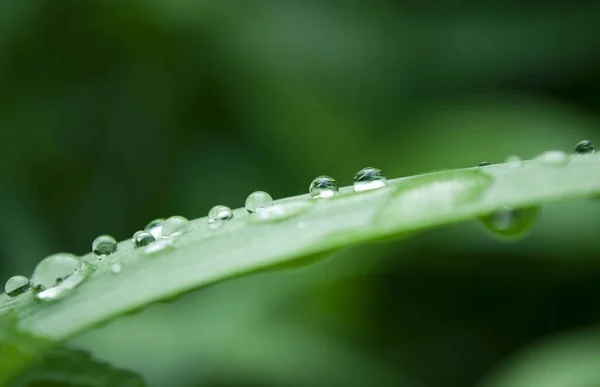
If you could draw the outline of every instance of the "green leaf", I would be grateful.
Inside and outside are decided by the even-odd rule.
[[[272,208],[249,216],[244,209],[235,210],[235,218],[218,229],[212,230],[204,217],[193,221],[193,231],[176,239],[171,247],[151,255],[144,253],[144,249],[134,250],[130,240],[119,243],[118,252],[111,257],[124,265],[119,275],[110,272],[108,259],[100,263],[97,268],[86,280],[63,299],[44,303],[36,302],[29,293],[0,303],[0,322],[9,310],[18,318],[18,328],[21,332],[59,342],[98,324],[158,301],[178,296],[205,285],[258,270],[279,267],[339,248],[374,240],[389,238],[449,223],[478,218],[503,209],[529,207],[552,201],[596,195],[600,193],[600,158],[593,156],[571,156],[565,166],[539,161],[526,162],[517,167],[505,164],[434,173],[389,181],[388,186],[377,190],[355,193],[350,186],[343,188],[340,195],[331,199],[310,200],[307,195],[280,200]],[[92,263],[96,258],[89,254],[83,258]]]
[[[56,386],[91,387],[142,387],[146,385],[141,377],[131,372],[116,369],[105,363],[95,361],[85,352],[68,349],[60,347],[50,352],[39,362],[35,363],[22,374],[11,382],[10,387]]]

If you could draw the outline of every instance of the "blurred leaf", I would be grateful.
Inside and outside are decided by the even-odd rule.
[[[138,376],[131,372],[119,370],[111,367],[107,364],[94,361],[87,353],[63,348],[57,348],[45,356],[39,363],[35,363],[11,383],[11,387],[55,386],[106,387],[143,387],[146,383]]]
[[[487,380],[480,384],[481,387],[588,387],[600,385],[600,332],[596,330],[587,330],[563,335],[546,340],[522,351],[511,358],[495,371]]]

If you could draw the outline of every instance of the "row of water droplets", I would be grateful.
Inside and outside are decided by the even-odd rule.
[[[8,296],[14,297],[31,290],[36,298],[42,300],[51,300],[60,298],[84,280],[92,270],[89,264],[73,254],[59,253],[43,259],[36,267],[30,280],[22,275],[16,275],[8,279],[5,285],[5,291]],[[181,216],[173,216],[167,219],[156,219],[148,223],[144,229],[134,233],[131,241],[134,249],[143,248],[146,254],[152,254],[171,246],[174,239],[190,231],[191,227],[189,220]],[[532,225],[538,213],[538,207],[517,209],[509,208],[481,218],[486,227],[498,234],[507,236],[522,233]],[[381,188],[387,184],[387,178],[379,168],[368,167],[360,170],[353,179],[353,190],[359,192]],[[316,178],[309,184],[309,194],[312,199],[327,199],[339,194],[338,182],[332,177],[323,175]],[[255,191],[248,196],[245,203],[245,210],[251,214],[261,212],[273,206],[273,199],[267,192]],[[115,253],[118,247],[117,241],[111,235],[101,235],[92,242],[92,251],[100,261]],[[218,205],[209,210],[208,223],[211,228],[217,228],[234,218],[234,213],[228,206]],[[551,165],[564,165],[568,160],[567,153],[560,151],[546,151],[536,159]],[[584,140],[576,145],[575,152],[579,154],[594,154],[595,148],[590,141]],[[116,261],[111,263],[110,270],[117,274],[123,270],[123,263]],[[521,165],[521,159],[512,155],[506,162],[516,167]],[[492,165],[485,161],[478,164],[478,168]]]
[[[532,229],[539,214],[539,206],[522,208],[513,208],[507,207],[503,210],[481,217],[480,219],[484,226],[495,234],[504,237],[517,237],[525,235]],[[566,165],[570,159],[566,152],[558,150],[550,150],[542,153],[534,159],[548,166],[558,167]],[[595,152],[595,148],[592,142],[588,140],[584,140],[575,145],[575,153],[582,155],[593,155]],[[523,166],[523,161],[517,156],[509,156],[505,162],[512,167],[517,168]],[[484,160],[476,166],[481,167],[486,167],[492,164]]]
[[[72,254],[66,253],[59,253],[50,256],[39,262],[30,279],[22,275],[16,275],[10,278],[5,285],[5,291],[8,296],[14,297],[31,290],[35,298],[41,300],[52,300],[60,298],[80,283],[90,274],[93,269],[89,263]],[[173,216],[167,219],[156,219],[148,223],[144,229],[135,232],[131,240],[134,249],[144,248],[145,254],[152,254],[172,246],[173,239],[188,232],[192,229],[189,220],[181,216]],[[116,274],[120,273],[123,269],[123,263],[117,260],[106,259],[117,252],[118,244],[115,238],[109,235],[101,235],[92,242],[92,251],[97,258],[96,262],[109,261],[111,271]],[[369,167],[363,169],[357,173],[354,179],[355,192],[383,187],[386,183],[386,178],[382,171],[376,168]],[[336,180],[328,176],[319,176],[310,184],[309,193],[312,198],[326,198],[334,196],[340,191]],[[257,191],[250,194],[246,199],[245,206],[246,211],[251,214],[261,212],[272,207],[273,199],[267,192]],[[218,205],[210,209],[208,216],[208,221],[210,228],[215,229],[234,218],[234,213],[228,206]]]

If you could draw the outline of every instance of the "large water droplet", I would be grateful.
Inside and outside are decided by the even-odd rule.
[[[89,270],[86,264],[79,258],[71,254],[64,253],[60,253],[48,257],[44,259],[36,266],[31,279],[31,286],[34,293],[35,297],[41,300],[54,300],[62,297],[79,284],[88,276]]]
[[[479,167],[483,167],[491,165],[491,163],[487,161],[483,161],[481,162],[476,166]]]
[[[144,231],[150,232],[154,237],[157,241],[158,240],[162,238],[162,229],[165,219],[161,218],[157,219],[155,219],[151,221],[145,226]]]
[[[101,235],[94,240],[92,244],[92,249],[93,253],[97,256],[105,256],[109,255],[113,253],[117,250],[117,241],[112,236],[108,235]]]
[[[575,148],[575,152],[579,154],[592,154],[595,152],[595,148],[592,142],[588,140],[583,140],[577,144]]]
[[[162,228],[162,234],[164,238],[171,238],[179,236],[188,232],[191,230],[191,226],[189,220],[182,216],[173,216],[164,221]]]
[[[228,207],[223,205],[219,205],[212,207],[208,214],[208,223],[218,223],[227,221],[232,219],[234,215],[232,210]]]
[[[20,275],[15,275],[7,280],[5,284],[5,292],[9,297],[14,297],[23,293],[30,289],[30,282],[28,278],[24,276]]]
[[[536,157],[536,160],[548,165],[555,166],[562,166],[568,164],[568,156],[565,152],[558,150],[551,150],[543,153]]]
[[[539,213],[539,207],[530,207],[513,209],[508,207],[503,210],[494,213],[480,218],[482,222],[489,230],[498,235],[508,237],[514,237],[523,236],[533,229]]]
[[[134,248],[138,248],[143,247],[148,245],[156,240],[154,236],[154,235],[147,231],[143,231],[141,230],[135,233],[132,238],[132,241]]]
[[[329,198],[335,195],[339,192],[338,182],[333,177],[323,175],[316,178],[312,181],[309,187],[309,192],[310,196],[314,199],[319,198]]]
[[[271,196],[267,193],[263,191],[257,191],[250,194],[247,198],[245,203],[245,207],[248,212],[251,213],[259,212],[267,208],[272,206],[273,200]]]
[[[380,188],[386,185],[387,179],[384,173],[379,169],[372,167],[368,167],[360,170],[355,176],[353,182],[355,192],[370,190]]]

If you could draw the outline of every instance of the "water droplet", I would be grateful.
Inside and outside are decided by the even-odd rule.
[[[250,213],[254,213],[259,212],[263,210],[272,206],[273,200],[271,196],[267,193],[263,191],[257,191],[252,193],[248,196],[246,200],[245,205],[246,210]]]
[[[34,293],[35,297],[41,300],[54,300],[62,297],[70,290],[82,282],[89,275],[89,268],[81,259],[71,254],[63,253],[59,253],[48,257],[44,259],[36,266],[31,279],[31,286]]]
[[[162,232],[163,238],[171,238],[179,236],[188,232],[191,230],[191,226],[189,220],[182,216],[173,216],[165,220],[162,226]]]
[[[218,223],[227,221],[232,219],[234,215],[232,210],[229,207],[221,205],[217,205],[210,210],[208,214],[208,223]]]
[[[338,182],[333,177],[323,175],[316,178],[312,181],[309,187],[309,192],[310,196],[314,199],[319,198],[329,198],[335,195],[339,192]]]
[[[579,154],[592,154],[595,152],[595,148],[592,142],[588,140],[583,140],[577,144],[575,148],[575,152]]]
[[[372,167],[367,167],[359,171],[355,176],[353,182],[355,192],[370,190],[380,188],[386,185],[387,179],[384,173],[379,169]]]
[[[173,247],[173,243],[172,240],[168,240],[162,239],[150,244],[145,248],[144,253],[150,255],[155,254],[166,249]]]
[[[156,240],[154,236],[154,235],[147,231],[140,230],[135,233],[132,238],[132,241],[134,248],[138,248],[143,247],[148,245]]]
[[[30,282],[28,278],[24,276],[20,275],[15,275],[8,279],[5,285],[5,292],[8,296],[13,297],[17,296],[29,290],[30,286]]]
[[[565,152],[558,150],[551,150],[541,153],[536,159],[545,164],[555,166],[562,166],[568,164],[568,156]]]
[[[112,236],[108,235],[101,235],[94,240],[92,244],[92,249],[93,253],[97,256],[105,256],[109,255],[113,253],[117,250],[117,241]]]
[[[519,156],[513,155],[507,158],[505,162],[506,162],[509,167],[513,168],[517,168],[521,166],[523,162],[521,158]]]
[[[122,270],[123,268],[123,264],[120,262],[114,262],[111,266],[110,268],[111,272],[115,274],[119,274]]]
[[[507,207],[505,209],[480,218],[480,219],[485,226],[494,233],[501,236],[510,237],[516,237],[525,235],[532,230],[539,213],[539,207],[533,207],[519,208],[515,209]]]
[[[145,226],[144,231],[150,232],[154,237],[157,241],[158,240],[162,238],[162,228],[165,221],[166,220],[162,218],[158,218],[151,221]]]
[[[296,225],[297,228],[300,229],[304,229],[306,226],[307,225],[303,222],[298,222]]]
[[[491,163],[487,161],[483,161],[481,162],[476,166],[479,167],[483,167],[491,165]]]

